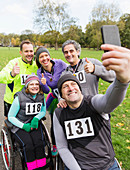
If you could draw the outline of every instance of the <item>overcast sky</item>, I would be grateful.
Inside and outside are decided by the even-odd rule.
[[[37,0],[1,0],[0,3],[0,33],[4,33],[8,34],[10,33],[21,34],[21,32],[27,29],[34,31],[36,33],[38,33],[33,24],[33,16],[34,18],[33,10],[37,3]],[[73,17],[77,17],[79,19],[77,23],[78,25],[82,26],[83,31],[85,27],[88,24],[90,15],[93,8],[98,2],[97,0],[59,0],[61,2],[62,1],[67,2],[69,6],[68,10],[69,14]],[[118,8],[120,8],[122,12],[122,14],[125,13],[130,13],[130,0],[114,0],[116,3]],[[107,2],[112,3],[114,1],[113,0],[100,0],[99,2]],[[59,1],[57,0],[55,0],[55,1]]]

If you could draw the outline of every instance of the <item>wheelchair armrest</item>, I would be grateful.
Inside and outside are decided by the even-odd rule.
[[[13,126],[14,125],[10,122],[9,121],[7,118],[6,120],[4,120],[5,123],[8,128],[11,129]]]

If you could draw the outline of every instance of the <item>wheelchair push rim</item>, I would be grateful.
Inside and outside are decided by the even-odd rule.
[[[7,170],[12,170],[14,159],[13,160],[13,156],[12,153],[13,155],[13,150],[11,149],[13,149],[11,144],[7,136],[7,131],[4,129],[2,129],[1,132],[1,147],[2,155],[5,167]]]

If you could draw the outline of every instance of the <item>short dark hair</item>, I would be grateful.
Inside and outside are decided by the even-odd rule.
[[[68,40],[64,42],[62,46],[62,51],[64,54],[64,48],[66,45],[73,44],[75,49],[77,50],[75,51],[79,51],[79,56],[80,58],[81,51],[81,47],[79,43],[74,40]]]
[[[21,42],[20,47],[20,51],[22,51],[24,43],[25,44],[32,44],[29,40],[25,40]]]

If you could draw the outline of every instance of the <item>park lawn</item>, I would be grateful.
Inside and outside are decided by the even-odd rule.
[[[130,87],[129,85],[126,96],[124,100],[111,114],[111,120],[112,138],[113,144],[116,155],[116,157],[121,165],[123,170],[130,170]],[[0,71],[8,62],[8,61],[16,57],[18,57],[20,56],[19,52],[19,48],[15,48],[11,47],[12,48],[4,47],[0,47]],[[101,61],[101,57],[103,53],[103,51],[94,51],[93,49],[89,50],[85,48],[83,48],[81,54],[81,58],[87,57],[90,58],[95,58]],[[61,50],[61,48],[57,51],[56,51],[52,48],[53,49],[49,49],[51,57],[53,58],[62,59],[64,62],[65,60],[65,59]],[[107,88],[109,85],[109,83],[105,82],[102,80],[100,80],[99,83],[99,93],[105,94]]]

